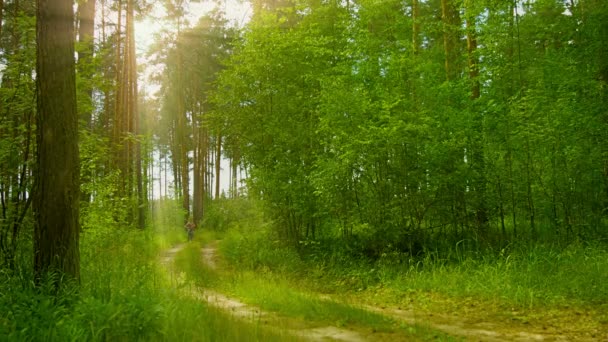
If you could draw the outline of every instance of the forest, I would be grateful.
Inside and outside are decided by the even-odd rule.
[[[507,341],[554,340],[599,341],[608,339],[608,1],[600,0],[167,0],[0,0],[0,341]],[[136,36],[151,23],[158,28],[144,47]],[[247,10],[247,16],[234,20],[235,7]],[[193,242],[184,227],[195,225]]]

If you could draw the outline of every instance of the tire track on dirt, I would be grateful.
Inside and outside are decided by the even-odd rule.
[[[487,322],[470,323],[461,318],[444,315],[433,315],[417,313],[413,310],[406,310],[394,308],[383,308],[367,305],[359,305],[360,308],[385,316],[404,324],[422,326],[470,341],[486,341],[491,342],[514,341],[570,341],[567,337],[557,334],[538,333],[518,330],[503,326],[499,323]],[[274,313],[264,311],[257,307],[246,304],[238,300],[212,290],[197,288],[196,297],[205,301],[210,305],[230,313],[240,319],[248,319],[252,321],[265,321],[269,322],[287,319]],[[295,329],[286,329],[290,334],[312,341],[325,341],[329,340],[351,342],[383,340],[395,340],[380,334],[363,334],[359,332],[331,326],[314,328],[306,327]],[[213,242],[201,249],[201,257],[204,263],[213,271],[219,267],[216,261],[217,242]],[[184,245],[179,245],[167,251],[168,255],[163,258],[169,262]],[[341,302],[329,296],[323,296],[327,300]]]
[[[278,322],[286,323],[290,326],[301,326],[298,328],[290,328],[282,329],[278,327],[273,328],[290,334],[296,337],[311,341],[326,341],[363,342],[370,340],[359,332],[332,326],[320,327],[305,327],[306,322],[302,322],[291,318],[283,317],[271,312],[264,311],[258,307],[246,304],[236,299],[206,288],[194,287],[188,294],[198,299],[239,319],[246,320],[253,322],[261,322],[272,327],[270,324]],[[201,252],[204,263],[211,269],[217,269],[217,264],[215,261],[216,249],[215,245],[204,247]],[[171,266],[176,254],[184,247],[184,244],[179,244],[165,252],[161,258],[161,263],[172,273]]]

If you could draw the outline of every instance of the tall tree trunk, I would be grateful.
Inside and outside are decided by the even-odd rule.
[[[79,51],[78,59],[79,71],[83,76],[83,78],[88,80],[92,77],[93,71],[90,65],[94,52],[94,28],[95,8],[96,0],[87,0],[80,3],[78,7],[78,18],[79,22],[78,31],[78,37],[79,43],[83,46],[81,51]],[[80,110],[80,119],[84,121],[86,127],[90,128],[92,116],[91,110],[86,108]],[[89,103],[92,101],[92,97],[93,89],[89,82],[85,82],[87,99]]]
[[[468,59],[469,79],[471,86],[471,91],[472,109],[474,117],[473,122],[473,134],[471,150],[471,164],[474,171],[474,189],[476,196],[475,201],[476,225],[479,233],[485,233],[488,223],[486,204],[486,185],[484,151],[484,133],[482,111],[476,109],[476,102],[480,97],[480,83],[478,78],[479,72],[477,53],[477,48],[476,25],[475,20],[477,13],[474,7],[473,0],[465,0],[466,12],[467,52]]]
[[[221,132],[218,130],[216,141],[215,164],[215,198],[219,200],[220,194],[220,183],[221,161],[221,143],[222,139]]]
[[[0,38],[2,35],[2,30],[3,26],[2,24],[3,20],[4,6],[4,0],[0,0]]]
[[[79,243],[79,172],[78,119],[76,103],[74,49],[74,25],[73,2],[69,0],[37,0],[37,120],[37,168],[34,207],[35,220],[34,239],[34,270],[36,282],[40,282],[47,272],[58,272],[78,281],[80,276]],[[60,277],[56,281],[55,286],[61,286]]]
[[[115,36],[116,34],[115,59],[115,92],[112,135],[112,144],[114,151],[113,166],[121,172],[120,182],[118,185],[118,196],[121,197],[125,195],[125,182],[124,180],[126,172],[124,157],[122,150],[122,133],[124,116],[123,113],[123,84],[122,80],[123,76],[122,57],[123,56],[121,48],[122,44],[122,0],[117,0],[118,12],[118,21]]]
[[[445,65],[446,81],[453,81],[458,73],[458,68],[457,64],[458,56],[457,45],[459,40],[458,29],[459,31],[460,20],[458,10],[454,7],[453,0],[441,0],[444,45],[445,61]]]
[[[128,95],[129,111],[128,116],[130,119],[131,125],[129,132],[135,135],[141,136],[140,126],[140,122],[138,94],[137,69],[135,49],[134,14],[134,7],[133,0],[129,0],[127,14],[128,45],[129,49],[128,56],[128,73],[129,77],[128,82]],[[130,140],[130,155],[133,160],[130,166],[134,168],[136,186],[137,206],[136,210],[137,214],[137,224],[140,229],[145,228],[145,218],[146,208],[145,201],[146,197],[144,192],[142,172],[141,151],[141,143],[140,139]]]
[[[165,182],[164,183],[164,191],[165,197],[168,197],[168,180],[167,176],[168,164],[168,159],[167,154],[165,154],[164,159],[164,178]]]
[[[122,106],[122,110],[120,114],[122,118],[122,125],[120,129],[121,151],[123,162],[121,166],[123,171],[122,178],[124,181],[123,190],[126,197],[129,199],[133,196],[133,163],[132,158],[133,146],[133,142],[129,135],[133,130],[132,126],[133,124],[133,104],[131,101],[131,72],[130,68],[131,64],[131,47],[132,43],[131,38],[131,26],[132,0],[126,0],[125,19],[125,29],[121,81],[121,90],[120,94]],[[133,222],[134,215],[132,211],[128,211],[127,222]]]
[[[510,118],[507,116],[506,123],[507,131],[505,132],[506,142],[506,159],[509,183],[510,185],[510,194],[512,214],[511,217],[513,224],[513,236],[517,237],[517,203],[515,193],[515,182],[513,168],[513,155],[510,141],[511,131]],[[508,62],[511,67],[509,76],[510,80],[510,86],[508,90],[508,99],[511,100],[515,93],[515,72],[514,68],[515,62],[515,53],[514,49],[515,39],[515,22],[517,18],[516,6],[517,6],[516,0],[514,0],[509,3],[508,9],[509,17],[509,27],[510,41],[507,53]],[[518,48],[519,50],[519,33],[517,36]],[[517,30],[519,32],[518,27]]]
[[[202,126],[199,120],[195,120],[195,124],[193,124],[193,135],[195,143],[193,167],[193,219],[197,224],[203,217],[203,208],[205,193],[205,184],[204,161],[206,154],[206,150],[204,142],[205,136],[205,130]],[[199,111],[199,118],[201,114]]]
[[[237,198],[238,196],[238,177],[237,173],[239,161],[238,156],[235,156],[232,161],[232,176],[231,180],[232,186],[231,185],[232,191],[232,198]]]
[[[78,9],[78,19],[79,23],[78,30],[78,39],[82,50],[78,52],[78,72],[82,75],[82,79],[89,80],[93,77],[93,69],[91,65],[94,53],[94,29],[95,7],[96,0],[87,0],[79,4]],[[92,102],[93,88],[91,82],[84,82],[87,106],[79,109],[79,117],[82,121],[87,129],[92,129]],[[86,168],[82,173],[82,182],[86,183],[91,181],[92,173],[91,168]],[[81,191],[81,201],[86,204],[90,202],[91,194],[87,191]]]

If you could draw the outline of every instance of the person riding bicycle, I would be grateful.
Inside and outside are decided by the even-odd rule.
[[[195,227],[196,229],[196,225],[191,219],[186,223],[185,227],[188,235],[188,241],[192,241],[194,233]]]

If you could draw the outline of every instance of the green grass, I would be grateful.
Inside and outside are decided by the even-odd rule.
[[[439,312],[451,315],[501,322],[548,324],[547,319],[557,332],[566,327],[572,331],[605,331],[608,317],[608,250],[604,244],[577,242],[551,245],[540,243],[512,244],[498,250],[484,249],[456,241],[452,247],[445,241],[441,250],[427,250],[421,256],[413,258],[396,250],[387,250],[374,260],[357,253],[341,238],[322,241],[303,241],[298,248],[287,246],[277,238],[270,226],[257,215],[253,215],[251,220],[246,218],[223,226],[224,233],[218,249],[225,263],[224,268],[239,276],[221,285],[236,295],[272,309],[293,306],[293,312],[287,314],[306,316],[302,312],[319,310],[311,303],[307,309],[296,302],[305,302],[316,293],[331,294],[333,298],[346,302],[381,306],[404,307],[428,313]],[[336,320],[333,316],[321,314],[329,322]]]
[[[349,292],[356,293],[372,288],[392,288],[405,292],[415,291],[436,293],[451,297],[467,298],[474,297],[498,304],[527,308],[566,306],[601,306],[608,302],[608,251],[601,245],[571,245],[564,248],[542,245],[499,251],[460,252],[456,249],[440,252],[427,252],[422,258],[413,258],[397,252],[384,254],[376,261],[354,257],[340,251],[319,251],[300,255],[294,250],[280,245],[270,239],[263,233],[249,232],[243,233],[229,232],[219,249],[230,264],[237,268],[283,275],[295,282],[320,292],[339,293]]]
[[[159,247],[178,238],[170,236],[157,237],[150,233],[129,229],[97,230],[93,233],[85,232],[81,240],[81,265],[82,283],[79,289],[67,288],[58,295],[43,287],[33,287],[30,272],[12,273],[0,273],[0,340],[5,341],[282,341],[292,339],[283,333],[254,324],[239,321],[228,315],[184,294],[179,287],[173,286],[171,281],[159,266]],[[22,261],[23,269],[27,269],[27,261]]]
[[[199,286],[212,287],[240,298],[244,301],[268,311],[278,312],[286,316],[302,318],[307,321],[325,323],[337,326],[353,325],[370,327],[379,331],[390,331],[395,323],[385,317],[360,308],[328,300],[321,300],[317,294],[303,292],[299,289],[294,289],[288,279],[276,274],[260,271],[231,272],[233,271],[215,273],[204,265],[201,261],[199,244],[193,243],[185,247],[175,260],[179,268],[195,279]],[[206,241],[210,240],[209,236],[200,238]]]
[[[450,262],[429,256],[420,263],[412,265],[395,273],[396,265],[388,266],[390,275],[379,280],[402,290],[416,290],[441,292],[449,296],[465,297],[472,296],[502,303],[515,305],[519,307],[532,308],[540,306],[587,305],[597,305],[608,302],[608,253],[602,248],[595,246],[571,246],[562,250],[549,247],[538,246],[527,250],[518,250],[505,254],[482,254],[476,258],[470,257]]]
[[[395,322],[385,317],[357,307],[329,300],[320,299],[318,295],[305,292],[301,289],[295,289],[291,286],[290,282],[279,276],[261,276],[257,273],[251,272],[245,272],[237,274],[222,285],[220,289],[242,299],[246,302],[268,311],[278,312],[286,316],[301,318],[307,321],[321,323],[339,327],[348,326],[356,326],[369,327],[377,331],[393,331]]]
[[[211,288],[239,299],[245,303],[258,307],[265,311],[274,312],[280,315],[304,323],[307,327],[332,326],[377,333],[395,337],[399,340],[434,340],[447,341],[458,340],[422,325],[413,326],[400,324],[385,316],[366,310],[359,306],[322,298],[319,294],[294,285],[293,281],[288,277],[279,273],[271,272],[269,268],[264,268],[254,271],[238,270],[220,262],[220,270],[212,270],[201,261],[201,246],[214,241],[219,236],[214,232],[206,232],[197,237],[197,241],[187,245],[178,254],[175,261],[177,269],[186,274],[188,278],[199,286]],[[228,241],[224,239],[219,246],[226,246]]]

